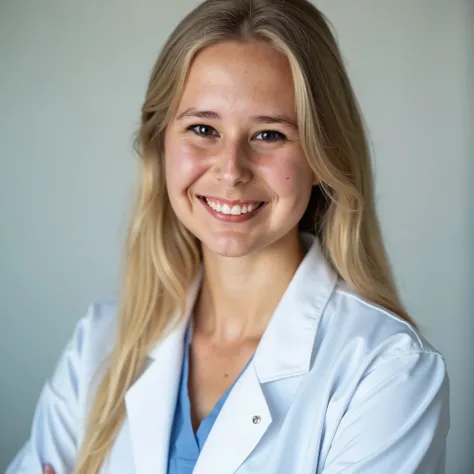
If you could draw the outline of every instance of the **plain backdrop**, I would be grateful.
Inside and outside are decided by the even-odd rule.
[[[198,3],[194,0],[0,0],[0,453],[0,472],[26,439],[40,388],[51,371],[75,324],[92,301],[114,298],[118,292],[121,252],[136,175],[136,159],[131,147],[148,76],[156,55],[168,34],[187,11]],[[473,337],[474,333],[474,173],[472,107],[473,102],[474,8],[467,0],[323,0],[316,2],[333,22],[371,134],[377,181],[378,206],[386,241],[405,303],[429,340],[445,355],[451,379],[451,422],[447,474],[474,474],[474,411],[473,407],[474,379]]]

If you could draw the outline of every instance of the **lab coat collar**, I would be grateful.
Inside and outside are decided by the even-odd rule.
[[[322,313],[337,283],[337,275],[326,260],[317,238],[310,234],[302,234],[301,238],[304,245],[308,250],[276,309],[259,344],[254,358],[254,362],[259,380],[263,383],[287,377],[303,374],[309,371],[316,333]]]

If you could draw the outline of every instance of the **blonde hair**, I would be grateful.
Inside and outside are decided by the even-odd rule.
[[[175,112],[193,57],[206,46],[224,41],[265,41],[287,57],[292,69],[301,143],[311,167],[322,183],[314,187],[309,205],[299,225],[300,229],[317,234],[328,260],[338,274],[360,294],[411,322],[400,303],[384,248],[375,209],[373,179],[364,124],[335,39],[323,15],[307,0],[207,0],[192,11],[173,31],[157,60],[151,75],[142,110],[141,123],[135,146],[141,158],[141,187],[133,213],[127,238],[124,280],[118,310],[118,331],[116,343],[93,401],[85,434],[78,456],[75,474],[97,474],[105,460],[125,417],[125,393],[142,372],[148,351],[164,336],[176,311],[183,310],[187,290],[201,263],[198,242],[179,222],[169,203],[164,174],[164,130]]]

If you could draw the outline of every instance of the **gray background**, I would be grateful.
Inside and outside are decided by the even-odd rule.
[[[159,48],[175,24],[197,2],[193,0],[62,0],[0,0],[0,409],[0,472],[27,437],[36,399],[74,325],[91,301],[114,297],[135,172],[135,158],[130,148],[148,75]],[[375,155],[379,209],[388,246],[406,305],[432,343],[446,355],[452,386],[452,427],[449,439],[447,474],[474,474],[474,411],[471,397],[474,389],[473,338],[474,224],[474,174],[472,112],[472,96],[474,47],[473,30],[473,5],[466,0],[322,0],[317,3],[334,24],[371,133]]]

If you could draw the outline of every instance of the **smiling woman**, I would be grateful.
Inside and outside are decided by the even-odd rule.
[[[175,29],[157,60],[147,90],[137,142],[142,174],[140,191],[130,224],[123,286],[119,304],[95,304],[79,324],[38,404],[29,441],[8,468],[7,473],[39,472],[46,463],[58,474],[136,473],[141,474],[233,474],[444,473],[445,441],[449,425],[448,382],[443,357],[421,337],[399,300],[385,253],[375,211],[371,166],[362,120],[333,35],[320,12],[306,0],[207,0],[190,13]]]
[[[303,152],[296,124],[297,116],[291,67],[287,58],[265,42],[228,41],[209,46],[195,56],[175,115],[168,124],[165,135],[166,152],[165,157],[166,180],[171,205],[177,217],[210,253],[239,258],[253,253],[254,263],[290,234],[293,241],[297,242],[298,224],[307,208],[313,185],[317,183],[317,178]]]

